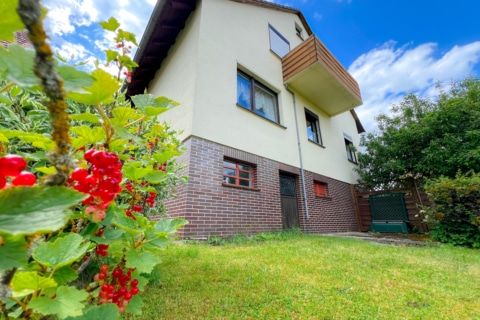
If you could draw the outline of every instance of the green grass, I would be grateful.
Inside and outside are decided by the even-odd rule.
[[[171,245],[164,253],[161,284],[150,286],[144,294],[145,306],[142,315],[131,319],[480,319],[480,251],[446,246],[400,247],[381,245],[350,239],[297,235],[284,238],[262,241],[235,241],[219,246],[200,244]]]

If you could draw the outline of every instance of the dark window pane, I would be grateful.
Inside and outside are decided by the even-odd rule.
[[[237,74],[237,104],[246,108],[251,109],[251,100],[250,93],[251,95],[250,86],[250,81],[241,75]]]
[[[307,129],[308,139],[317,143],[319,143],[318,138],[318,136],[316,128],[315,123],[309,120],[307,120]]]
[[[255,111],[266,118],[273,121],[278,122],[277,111],[276,100],[276,96],[272,93],[257,85],[255,85]]]
[[[285,176],[280,176],[280,193],[283,195],[290,196],[294,196],[296,195],[295,188],[295,179],[291,177]]]
[[[251,176],[249,172],[241,171],[240,171],[239,175],[241,178],[245,178],[250,179]]]
[[[225,177],[224,175],[224,182],[230,184],[236,184],[236,179],[231,177]]]
[[[251,182],[248,180],[244,180],[240,179],[239,184],[242,186],[251,187]]]
[[[236,175],[236,171],[235,169],[225,168],[224,169],[224,174],[226,175],[230,175],[234,176]]]
[[[251,167],[247,165],[239,164],[239,168],[242,170],[249,171],[251,170]]]
[[[226,167],[231,167],[235,168],[236,167],[236,163],[235,162],[225,161],[224,161],[223,165]]]

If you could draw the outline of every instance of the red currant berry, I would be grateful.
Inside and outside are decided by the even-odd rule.
[[[113,277],[118,279],[118,278],[122,276],[123,274],[122,270],[118,268],[117,268],[113,271],[112,275]]]
[[[97,150],[93,148],[88,150],[84,153],[84,159],[88,161],[89,162],[91,162],[92,157],[93,153],[97,151]]]
[[[0,189],[2,189],[6,186],[7,182],[6,178],[4,177],[6,176],[0,175]]]
[[[1,158],[0,159],[0,175],[13,177],[16,176],[26,169],[27,165],[26,161],[21,157],[17,155],[7,155]]]
[[[32,173],[25,171],[23,171],[20,173],[12,179],[12,184],[15,186],[33,186],[36,182],[36,176]]]
[[[138,281],[139,280],[135,279],[133,280],[132,280],[130,284],[132,288],[133,287],[137,287],[138,285]]]
[[[84,181],[85,179],[88,175],[88,170],[87,170],[83,168],[76,168],[72,173],[71,175],[71,179],[74,181]]]
[[[100,268],[100,272],[106,274],[108,272],[109,266],[107,265],[102,265]]]
[[[131,294],[134,295],[138,294],[139,290],[137,287],[133,287],[130,291]]]
[[[106,279],[107,275],[104,273],[98,273],[100,274],[96,274],[98,275],[98,279],[102,280]]]

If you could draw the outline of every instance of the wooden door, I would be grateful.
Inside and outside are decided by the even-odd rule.
[[[281,197],[282,219],[283,229],[299,228],[299,219],[298,212],[296,180],[294,177],[286,175],[280,174],[280,191]]]

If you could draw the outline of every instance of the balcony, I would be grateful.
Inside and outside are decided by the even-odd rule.
[[[330,116],[334,116],[352,109],[362,104],[361,96],[358,84],[355,80],[318,38],[312,34],[310,37],[282,58],[283,77],[284,83],[297,93],[316,105],[323,110]]]

